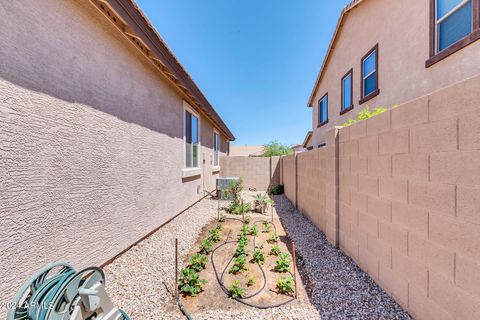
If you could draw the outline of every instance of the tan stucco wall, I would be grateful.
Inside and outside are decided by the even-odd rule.
[[[263,152],[263,146],[246,146],[236,145],[232,144],[230,147],[230,151],[229,155],[232,156],[260,156]]]
[[[388,0],[367,0],[349,12],[339,35],[319,87],[315,94],[312,111],[313,145],[324,143],[326,132],[335,126],[343,124],[350,118],[355,118],[357,113],[367,105],[371,108],[401,104],[476,75],[480,74],[480,40],[474,43],[432,66],[426,69],[425,62],[429,57],[429,1],[407,0],[398,1]],[[379,44],[379,84],[380,94],[359,107],[361,62],[362,57],[377,43]],[[341,101],[341,78],[353,67],[353,94],[354,110],[339,116]],[[318,101],[327,91],[329,95],[329,123],[318,129]]]
[[[213,126],[200,117],[201,153],[205,157],[204,178],[181,179],[184,160],[183,124],[183,99],[175,88],[114,28],[86,1],[60,0],[44,0],[41,5],[35,0],[1,1],[0,6],[0,197],[0,306],[4,306],[29,275],[48,262],[65,259],[78,268],[105,262],[203,196],[203,189],[214,189],[216,174],[212,175],[213,150]],[[222,155],[227,151],[227,142],[221,137]],[[2,309],[0,316],[7,311]]]
[[[480,308],[480,162],[480,75],[468,80],[406,103],[390,111],[338,131],[338,141],[335,145],[332,133],[335,129],[328,132],[326,150],[318,149],[297,155],[297,175],[285,180],[285,172],[293,172],[294,157],[282,159],[286,194],[294,202],[292,179],[298,183],[297,207],[325,232],[332,243],[336,233],[331,230],[331,213],[338,203],[339,230],[339,247],[417,319],[478,319]],[[335,165],[335,154],[331,148],[338,145],[338,185],[331,170]],[[326,230],[321,221],[325,215],[327,225]],[[338,187],[338,202],[334,195]]]
[[[221,171],[220,173],[222,177],[240,177],[243,181],[244,188],[254,188],[260,191],[267,191],[270,187],[280,183],[280,168],[279,163],[280,157],[265,157],[229,156],[220,158]]]

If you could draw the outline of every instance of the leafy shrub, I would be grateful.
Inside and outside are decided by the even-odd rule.
[[[281,248],[277,245],[273,245],[275,246],[272,246],[270,254],[271,253],[273,255],[278,256],[280,255],[282,251],[281,252]]]
[[[269,157],[276,156],[289,155],[293,153],[293,151],[291,147],[278,142],[279,141],[273,141],[271,142],[263,145],[263,150],[262,157]]]
[[[254,225],[250,228],[249,233],[250,235],[254,236],[258,236],[258,229],[257,225]]]
[[[232,298],[234,298],[234,299],[243,297],[244,293],[244,289],[240,286],[240,281],[238,280],[234,280],[232,283],[231,287],[229,288],[229,292]]]
[[[278,281],[276,286],[279,292],[283,294],[288,294],[292,292],[293,294],[294,290],[294,283],[293,278],[292,276],[288,276],[286,277],[281,277]]]
[[[186,268],[181,271],[179,282],[179,289],[181,293],[194,297],[198,295],[203,289],[203,287],[208,281],[201,279],[198,273],[194,270],[190,268]]]
[[[242,255],[233,259],[233,266],[230,268],[229,273],[237,274],[238,273],[244,270],[245,270],[246,259],[246,255]]]
[[[205,254],[211,253],[213,245],[213,241],[209,238],[201,242],[199,247],[200,249],[200,253]]]
[[[264,232],[268,233],[270,231],[271,225],[269,221],[268,220],[264,220],[262,224],[264,229]]]
[[[252,261],[259,264],[263,264],[265,261],[264,253],[260,250],[255,250],[253,254],[253,258]]]
[[[199,253],[195,253],[195,254],[191,256],[189,260],[190,268],[197,272],[199,272],[204,269],[208,260],[207,257]]]
[[[284,185],[280,184],[273,186],[270,189],[270,194],[275,195],[280,195],[284,193]]]
[[[360,121],[363,121],[380,114],[386,112],[387,110],[386,108],[382,107],[375,108],[372,112],[369,107],[370,106],[366,106],[365,108],[360,111],[357,117],[357,119],[353,119],[349,118],[347,122],[343,124],[343,127],[347,127],[351,125]]]
[[[243,181],[244,180],[240,179],[239,180],[235,180],[230,182],[228,186],[228,187],[223,190],[224,197],[232,199],[234,203],[239,203],[240,201],[241,192],[243,191]]]
[[[275,271],[282,272],[286,272],[290,270],[290,265],[291,261],[288,253],[282,253],[279,255],[279,259],[275,262]]]
[[[254,276],[250,275],[252,276],[249,276],[247,284],[247,286],[251,287],[252,286],[256,283],[255,282]]]
[[[242,204],[242,202],[232,202],[228,208],[227,207],[227,211],[231,213],[236,215],[240,215],[251,211],[251,204],[248,202]]]

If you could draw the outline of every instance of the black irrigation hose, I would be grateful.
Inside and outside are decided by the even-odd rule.
[[[180,295],[180,293],[177,293],[177,302],[178,306],[182,312],[188,320],[193,320],[193,319],[187,310],[181,302]]]
[[[262,288],[256,292],[246,297],[242,298],[233,298],[237,301],[245,305],[256,308],[261,309],[266,309],[278,307],[285,305],[295,300],[295,296],[283,302],[271,305],[258,305],[244,301],[258,295],[263,291],[265,287],[267,282],[265,272],[260,263],[256,263],[261,270],[264,281]],[[219,277],[216,266],[214,262],[214,254],[216,250],[222,247],[227,244],[234,243],[238,243],[237,239],[232,241],[226,241],[218,246],[212,250],[211,254],[211,258],[212,266],[214,270],[216,277],[220,287],[226,294],[230,295],[229,289],[225,287],[223,283],[223,278],[225,273],[234,257],[231,258],[224,269],[220,278]],[[226,218],[226,219],[239,221],[243,223],[243,220],[236,218]],[[254,234],[253,239],[254,251],[255,249],[255,245],[256,237]],[[272,223],[274,227],[276,234],[276,226]],[[260,220],[252,223],[253,224],[260,222]],[[291,275],[293,273],[289,272]]]

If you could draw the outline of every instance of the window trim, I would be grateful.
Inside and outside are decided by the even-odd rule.
[[[430,0],[430,47],[429,58],[424,65],[428,68],[451,55],[476,41],[480,39],[480,0],[472,0],[472,33],[459,40],[448,47],[437,53],[437,29],[436,0]]]
[[[184,171],[192,171],[198,172],[194,169],[200,169],[202,161],[201,156],[201,119],[198,113],[185,101],[183,101],[183,156],[184,160],[183,167]],[[187,167],[186,156],[187,158],[186,151],[186,128],[185,124],[186,116],[186,110],[198,119],[198,155],[198,162],[196,167]],[[193,156],[193,149],[192,151],[192,158]],[[193,163],[193,157],[192,160]]]
[[[359,101],[359,105],[363,104],[368,101],[372,99],[380,94],[379,83],[379,45],[378,43],[372,48],[361,58],[360,63],[360,80],[361,86],[360,90],[361,90],[360,94],[361,98]],[[375,51],[376,52],[375,67],[375,75],[377,87],[376,90],[365,96],[364,95],[364,68],[363,70],[364,61],[371,56]]]
[[[328,96],[328,92],[327,92],[319,99],[318,104],[318,121],[317,128],[321,127],[328,123],[329,122],[328,111],[329,105]],[[320,104],[323,99],[327,98],[326,114],[326,120],[322,122],[321,121],[321,113]]]
[[[341,108],[340,115],[342,115],[354,109],[353,96],[353,68],[352,68],[342,77],[341,82]],[[351,77],[350,88],[351,101],[351,105],[345,108],[343,108],[344,102],[344,80],[349,76]]]

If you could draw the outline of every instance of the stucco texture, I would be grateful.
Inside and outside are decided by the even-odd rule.
[[[313,146],[325,143],[326,133],[335,126],[341,125],[351,118],[355,118],[359,111],[368,105],[372,109],[376,107],[390,107],[412,100],[453,84],[480,74],[480,65],[478,61],[480,54],[480,41],[475,42],[428,68],[424,66],[429,57],[429,1],[407,0],[398,1],[388,0],[366,0],[350,11],[344,20],[318,88],[314,94],[312,110]],[[361,83],[361,58],[378,43],[379,65],[379,84],[380,94],[359,106]],[[340,116],[341,96],[341,78],[353,67],[353,97],[354,109]],[[328,92],[329,101],[328,108],[329,122],[318,129],[318,101]]]
[[[217,173],[213,173],[213,125],[200,116],[201,158],[205,159],[202,176],[182,180],[184,160],[183,119],[183,95],[169,82],[87,1],[44,0],[41,6],[34,0],[0,2],[0,133],[0,305],[4,306],[29,275],[47,263],[58,260],[68,261],[78,268],[102,264],[202,197],[204,189],[213,190]],[[222,155],[228,148],[228,142],[221,136]],[[0,316],[7,311],[2,309]]]

